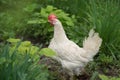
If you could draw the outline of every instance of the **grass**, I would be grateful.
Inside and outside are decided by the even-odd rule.
[[[89,26],[93,26],[93,29],[94,27],[96,31],[100,33],[99,34],[102,39],[103,40],[102,45],[100,52],[100,54],[98,55],[105,54],[107,56],[112,56],[115,61],[119,61],[120,60],[119,57],[118,58],[120,48],[118,47],[120,44],[120,37],[119,39],[120,31],[120,26],[119,28],[120,24],[119,25],[120,17],[120,12],[119,8],[120,8],[119,4],[120,4],[119,0],[114,1],[112,0],[105,0],[107,1],[101,0],[96,1],[94,0],[90,0],[88,6],[87,5],[88,12],[86,12],[86,14],[88,17],[89,18],[85,19],[89,25]]]
[[[89,20],[96,29],[100,34],[101,38],[102,37],[104,45],[105,43],[109,44],[113,43],[117,41],[120,41],[120,40],[117,40],[120,38],[118,38],[120,34],[120,30],[119,32],[120,26],[119,28],[120,24],[119,25],[120,17],[119,15],[120,13],[119,9],[120,7],[119,5],[119,1],[115,1],[111,0],[112,1],[108,0],[103,2],[104,1],[97,0],[99,1],[91,0],[90,1],[90,5],[88,9],[89,9],[88,17],[89,15]]]

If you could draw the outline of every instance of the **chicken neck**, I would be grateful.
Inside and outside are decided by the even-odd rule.
[[[54,38],[56,42],[59,42],[68,40],[67,36],[66,35],[62,25],[60,21],[58,23],[54,25]]]

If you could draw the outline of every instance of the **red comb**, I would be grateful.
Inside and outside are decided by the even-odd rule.
[[[48,20],[52,20],[57,18],[55,14],[51,14],[48,16]]]

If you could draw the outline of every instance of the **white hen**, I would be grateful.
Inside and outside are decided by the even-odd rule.
[[[53,26],[54,24],[54,34],[53,38],[50,43],[49,48],[50,48],[56,52],[57,54],[57,55],[53,57],[55,59],[61,63],[63,68],[67,70],[69,75],[79,75],[82,71],[85,66],[88,62],[93,60],[93,58],[97,53],[99,50],[100,45],[101,47],[102,40],[98,35],[98,33],[95,33],[93,29],[91,30],[90,30],[88,38],[85,39],[83,43],[83,48],[81,48],[76,44],[72,41],[68,39],[66,35],[62,25],[61,23],[54,14],[52,14],[48,16],[48,20]]]

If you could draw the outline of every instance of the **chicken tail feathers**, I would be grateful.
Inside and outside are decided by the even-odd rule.
[[[100,47],[102,42],[102,39],[100,38],[98,33],[95,33],[95,32],[92,28],[89,33],[89,36],[86,38],[85,39],[83,43],[83,48],[87,51],[86,56],[90,58],[91,59],[96,55],[99,50]]]

